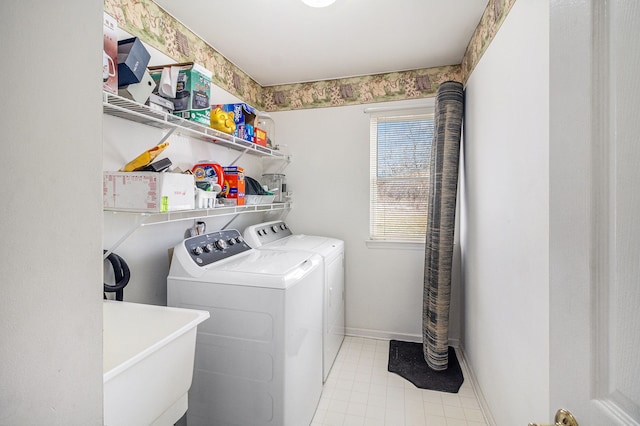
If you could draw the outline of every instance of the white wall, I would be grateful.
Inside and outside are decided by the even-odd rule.
[[[346,252],[346,324],[348,333],[363,336],[421,341],[424,247],[413,249],[383,248],[367,248],[365,242],[369,237],[369,117],[364,111],[365,107],[393,107],[430,104],[433,100],[419,100],[366,105],[280,112],[272,114],[276,123],[276,144],[285,144],[293,156],[293,162],[285,171],[289,190],[293,192],[294,208],[286,219],[294,232],[310,234],[326,235],[344,240]],[[459,287],[455,281],[453,289],[450,338],[455,342],[459,337]]]
[[[0,280],[3,286],[0,307],[0,425],[102,425],[102,334],[101,249],[102,219],[101,196],[101,61],[103,1],[70,0],[62,7],[56,2],[1,2],[0,50],[3,101],[0,105],[3,165],[0,169],[0,197],[3,203],[3,217],[0,223]]]
[[[514,425],[547,418],[549,410],[549,153],[548,1],[518,0],[468,81],[466,92],[466,114],[464,147],[462,225],[461,236],[465,308],[463,344],[466,356],[497,425]]]

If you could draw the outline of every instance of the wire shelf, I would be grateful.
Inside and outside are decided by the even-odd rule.
[[[171,114],[156,110],[126,98],[103,91],[103,111],[107,114],[149,126],[165,129],[173,128],[181,134],[234,149],[249,154],[282,159],[288,161],[289,157],[281,152],[244,140],[192,121]]]

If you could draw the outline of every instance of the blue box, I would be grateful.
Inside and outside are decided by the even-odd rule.
[[[127,39],[118,41],[118,87],[126,86],[130,84],[140,83],[143,77],[150,59],[150,55],[142,43],[137,37]]]
[[[257,114],[256,110],[252,107],[244,103],[235,104],[213,105],[212,108],[219,107],[226,112],[234,112],[234,120],[236,125],[236,129],[233,136],[246,140],[250,142],[254,142],[254,134],[255,132],[254,127]]]

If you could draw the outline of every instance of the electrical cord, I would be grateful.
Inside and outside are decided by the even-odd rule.
[[[107,259],[112,265],[114,273],[115,284],[111,285],[104,282],[104,297],[106,300],[106,292],[115,292],[116,300],[121,302],[123,299],[123,291],[130,279],[130,270],[126,262],[118,255],[112,252],[107,258]],[[105,249],[102,254],[107,252]]]

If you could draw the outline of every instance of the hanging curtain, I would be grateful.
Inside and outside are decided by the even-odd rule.
[[[433,370],[440,371],[448,369],[448,332],[455,217],[462,119],[464,107],[463,100],[463,87],[461,83],[450,81],[441,84],[437,92],[435,106],[435,130],[431,153],[431,177],[429,199],[429,210],[426,236],[423,302],[423,352],[426,363]]]

